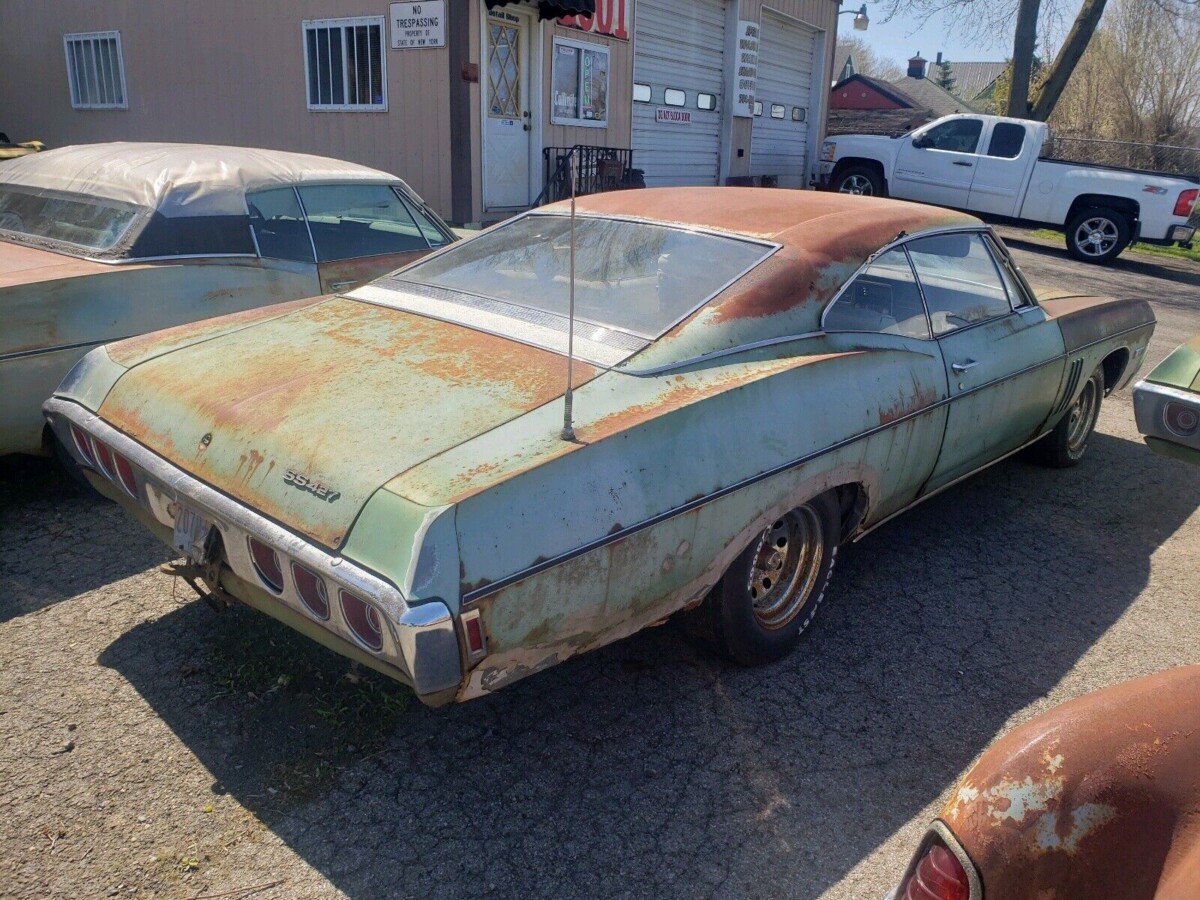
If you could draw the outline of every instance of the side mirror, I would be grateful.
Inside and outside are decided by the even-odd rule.
[[[912,144],[913,147],[919,149],[926,149],[932,146],[933,142],[927,133],[913,137]]]

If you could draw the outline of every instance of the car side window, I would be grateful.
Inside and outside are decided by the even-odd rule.
[[[939,336],[963,327],[1007,314],[1012,311],[1006,290],[982,235],[978,233],[952,233],[913,240],[906,245],[925,298],[934,335]]]
[[[982,119],[954,119],[936,126],[921,136],[921,147],[932,149],[968,153],[974,153],[978,144],[982,129]]]
[[[930,338],[929,327],[919,289],[906,253],[901,247],[880,255],[849,284],[825,314],[824,327],[825,332],[867,332],[902,335],[924,339]]]
[[[312,244],[302,210],[292,187],[247,194],[246,199],[251,225],[262,257],[314,263]]]
[[[450,238],[429,219],[421,209],[419,205],[415,204],[410,200],[401,196],[404,206],[415,221],[418,228],[431,247],[439,247],[449,242]]]
[[[410,212],[391,187],[386,185],[356,184],[305,186],[298,189],[316,249],[318,262],[323,262],[427,249],[429,244]]]
[[[1025,126],[1019,124],[1002,122],[996,124],[992,132],[986,155],[1000,158],[1013,159],[1018,157],[1024,144],[1026,132]]]
[[[998,248],[990,238],[987,241],[999,272],[1009,295],[1011,306],[1015,309],[1025,308],[1034,305],[1014,269],[1011,259]]]

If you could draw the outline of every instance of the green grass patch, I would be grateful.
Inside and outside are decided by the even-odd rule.
[[[1187,250],[1177,245],[1164,246],[1139,242],[1132,245],[1126,252],[1140,252],[1200,262],[1200,244],[1194,244],[1192,250]],[[1061,242],[1065,239],[1063,233],[1052,229],[1039,229],[1032,232],[1030,236]]]

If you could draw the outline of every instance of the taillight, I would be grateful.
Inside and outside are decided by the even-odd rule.
[[[1191,407],[1180,403],[1168,402],[1163,409],[1163,417],[1166,427],[1173,433],[1181,437],[1189,437],[1195,434],[1200,427],[1200,414]]]
[[[96,439],[92,439],[91,444],[94,451],[94,457],[104,475],[110,479],[114,478],[115,468],[112,453],[106,444],[101,441]]]
[[[78,452],[89,465],[95,465],[95,461],[88,437],[82,430],[75,425],[71,423],[70,428],[71,435],[75,446]]]
[[[1193,206],[1200,195],[1200,189],[1195,188],[1181,191],[1173,211],[1173,215],[1183,217],[1189,217]]]
[[[930,844],[927,850],[915,867],[899,900],[970,900],[970,885],[966,872],[956,856],[941,843],[935,842]]]
[[[260,579],[275,593],[281,593],[283,588],[283,576],[279,556],[273,549],[253,538],[248,538],[248,543],[253,565]]]
[[[359,597],[344,590],[338,591],[345,620],[355,635],[364,645],[373,650],[378,651],[382,649],[382,626],[378,611]]]
[[[113,460],[116,475],[122,486],[131,497],[137,499],[137,486],[132,465],[128,460],[117,452],[113,451],[111,455]]]
[[[325,620],[329,618],[329,607],[326,588],[322,579],[312,572],[294,561],[291,566],[293,579],[300,597],[304,604],[313,615],[320,619]]]

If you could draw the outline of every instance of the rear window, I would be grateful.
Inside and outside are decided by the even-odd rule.
[[[0,185],[0,234],[69,244],[97,252],[109,250],[120,241],[130,227],[147,210],[134,204],[83,195],[10,185]]]
[[[578,320],[625,331],[651,340],[658,337],[772,252],[773,246],[749,239],[685,231],[663,225],[580,215],[576,220],[575,311]],[[478,295],[561,316],[568,315],[570,292],[570,218],[562,215],[537,214],[525,216],[404,270],[398,279]]]

